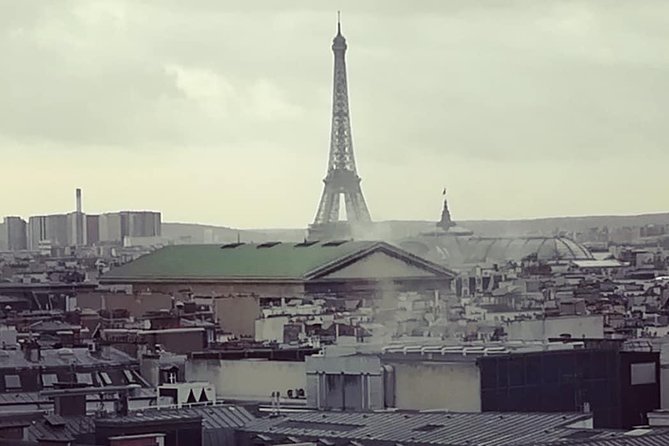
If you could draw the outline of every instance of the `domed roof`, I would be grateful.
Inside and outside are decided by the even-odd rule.
[[[438,263],[453,266],[470,264],[503,263],[510,261],[519,261],[530,256],[535,256],[539,260],[545,261],[556,260],[581,260],[594,258],[587,248],[567,237],[515,237],[511,238],[493,237],[433,237],[425,236],[417,239],[408,239],[399,243],[401,247],[415,254],[425,257]]]
[[[476,263],[488,261],[518,261],[530,256],[536,256],[538,260],[572,260],[593,259],[592,254],[583,246],[568,237],[518,237],[516,238],[470,238],[467,243],[468,247],[465,257],[465,263]]]

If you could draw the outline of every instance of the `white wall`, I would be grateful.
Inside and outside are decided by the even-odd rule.
[[[395,376],[395,402],[397,408],[411,410],[440,409],[447,409],[451,411],[470,412],[481,412],[480,375],[478,367],[474,361],[455,363],[418,361],[406,362],[394,362],[390,361],[386,364],[394,366]]]
[[[288,316],[275,316],[277,317],[260,318],[255,321],[255,341],[275,341],[283,343],[284,337],[284,326],[288,323],[289,319]]]
[[[245,360],[189,359],[186,364],[186,380],[191,381],[206,381],[214,386],[217,398],[253,401],[270,401],[272,392],[279,391],[284,398],[289,390],[306,389],[305,362],[257,360],[250,359]]]
[[[572,338],[598,338],[600,339],[604,337],[604,320],[602,315],[590,315],[586,316],[564,316],[553,318],[509,322],[505,328],[509,340],[545,340],[549,338],[557,338],[564,334],[570,334]]]

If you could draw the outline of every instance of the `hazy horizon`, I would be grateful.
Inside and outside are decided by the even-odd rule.
[[[322,189],[329,146],[332,81],[331,42],[336,30],[336,10],[342,9],[342,30],[348,41],[347,61],[353,140],[363,192],[374,220],[438,220],[444,186],[447,190],[454,221],[555,218],[565,216],[634,215],[666,212],[669,207],[666,168],[669,158],[666,118],[669,101],[669,65],[665,49],[669,36],[669,3],[658,0],[599,2],[595,0],[493,1],[341,1],[331,2],[258,0],[249,2],[112,1],[0,2],[0,47],[4,56],[0,95],[0,214],[24,216],[73,211],[75,187],[82,187],[85,213],[132,209],[161,210],[165,222],[195,223],[238,228],[304,228],[313,220]]]

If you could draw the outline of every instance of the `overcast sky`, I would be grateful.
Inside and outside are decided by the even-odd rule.
[[[303,227],[314,219],[327,164],[332,82],[331,42],[336,29],[336,9],[342,9],[343,31],[349,45],[347,56],[354,148],[363,189],[373,219],[438,219],[442,187],[448,187],[451,210],[457,220],[656,212],[669,210],[669,0],[416,1],[138,0],[80,1],[0,0],[0,214],[28,215],[69,211],[74,207],[74,187],[83,187],[85,212],[127,209],[161,210],[165,221],[197,222],[242,227]]]

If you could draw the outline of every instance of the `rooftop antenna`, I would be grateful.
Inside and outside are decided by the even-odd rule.
[[[337,13],[337,26],[338,34],[341,34],[341,15],[341,11],[338,10]]]

